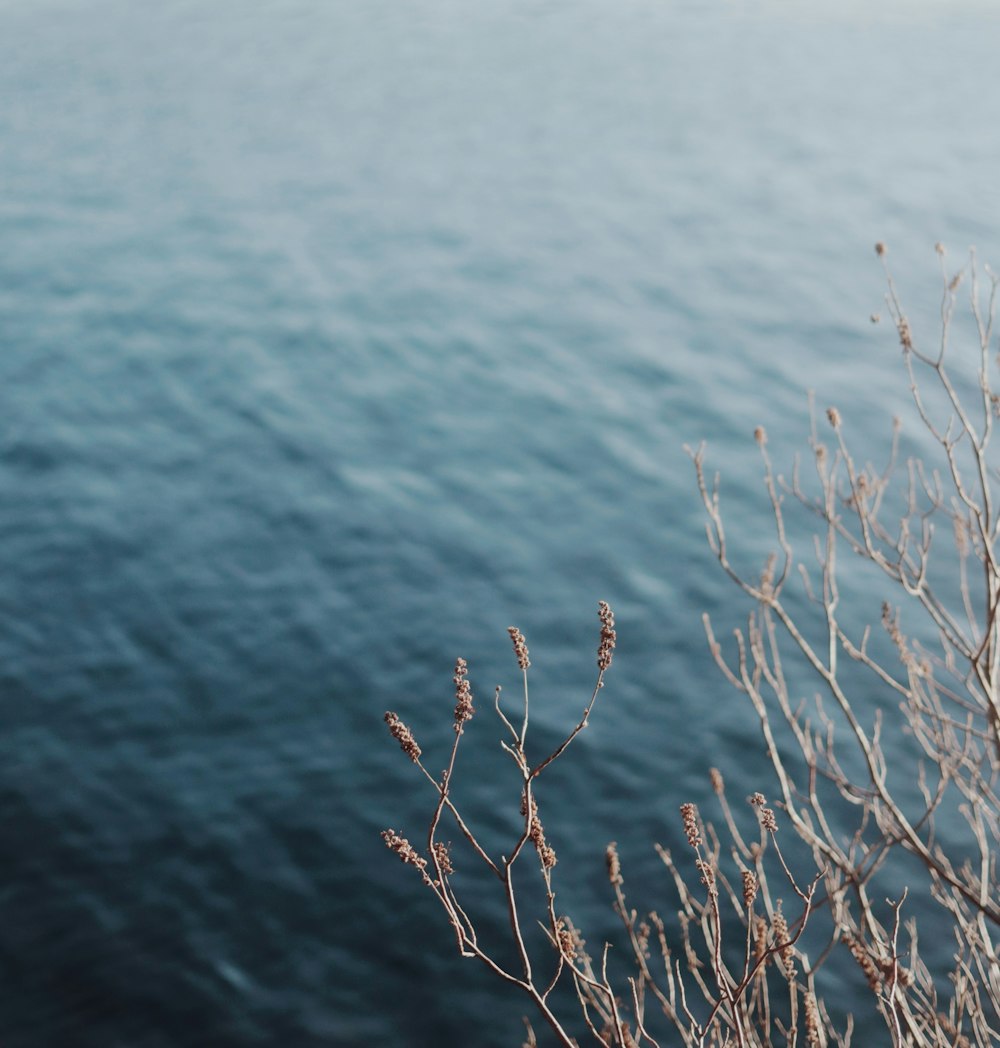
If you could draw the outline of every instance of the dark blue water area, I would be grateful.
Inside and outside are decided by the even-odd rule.
[[[999,261],[997,102],[989,87],[1000,27],[988,9],[965,4],[811,5],[809,15],[781,3],[316,2],[0,0],[0,953],[0,1041],[4,1046],[517,1045],[525,1006],[483,969],[457,957],[443,914],[378,838],[389,825],[419,841],[434,797],[386,734],[381,713],[394,708],[416,731],[433,772],[447,759],[455,657],[466,657],[480,710],[464,740],[455,782],[472,820],[499,852],[517,831],[517,790],[488,707],[496,683],[513,702],[519,685],[505,627],[520,625],[532,650],[532,725],[539,754],[577,719],[594,683],[598,599],[615,606],[620,645],[593,723],[540,787],[563,900],[592,944],[613,931],[602,850],[618,839],[638,904],[669,908],[652,842],[679,843],[678,803],[709,797],[707,767],[718,765],[740,791],[771,788],[752,717],[711,662],[699,617],[709,610],[728,630],[746,611],[711,557],[686,445],[707,441],[710,469],[721,469],[735,558],[759,566],[774,542],[752,431],[761,422],[783,470],[809,434],[806,389],[839,406],[858,445],[880,445],[908,396],[891,327],[868,321],[886,306],[873,242],[884,239],[916,331],[935,339],[940,285],[934,242]],[[461,872],[484,929],[502,939],[503,905],[486,880]]]

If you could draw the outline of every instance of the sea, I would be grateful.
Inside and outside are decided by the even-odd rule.
[[[752,609],[713,557],[689,451],[702,446],[709,483],[718,474],[730,556],[745,573],[758,573],[777,542],[754,427],[764,426],[775,471],[790,475],[830,404],[860,461],[883,462],[897,413],[910,449],[926,452],[886,299],[888,268],[918,339],[937,344],[943,279],[969,261],[1000,266],[1000,100],[994,87],[1000,13],[994,3],[697,0],[0,0],[0,1044],[5,1048],[517,1048],[531,1003],[474,960],[460,958],[447,917],[413,867],[400,863],[379,836],[388,827],[424,848],[437,792],[388,734],[382,715],[391,709],[413,730],[432,778],[449,762],[457,657],[466,659],[477,712],[463,734],[451,783],[455,803],[493,856],[509,854],[520,826],[518,781],[493,701],[520,724],[524,688],[506,629],[522,629],[530,651],[528,752],[539,760],[577,725],[595,684],[599,600],[614,608],[618,646],[589,724],[537,785],[558,902],[597,953],[605,939],[625,965],[603,851],[617,840],[630,904],[668,914],[678,906],[655,842],[689,863],[677,806],[691,800],[712,815],[711,767],[724,775],[742,820],[746,793],[775,791],[754,713],[711,658],[701,616],[710,615],[725,646]],[[504,898],[446,819],[439,835],[454,844],[455,887],[495,958],[511,963]],[[851,626],[876,621],[890,588],[846,564]],[[530,853],[524,859],[525,933],[538,939]],[[954,339],[956,367],[975,358],[975,344]],[[905,761],[905,741],[885,738],[891,764]],[[804,675],[795,685],[807,701],[819,686]],[[857,698],[869,724],[879,698]]]

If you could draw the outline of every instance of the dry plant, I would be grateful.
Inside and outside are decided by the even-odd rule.
[[[979,1048],[1000,1043],[1000,964],[997,957],[1000,736],[1000,516],[994,489],[1000,476],[991,441],[1000,406],[991,347],[998,280],[988,269],[985,289],[974,258],[953,274],[940,247],[943,282],[940,337],[927,349],[914,336],[879,244],[888,284],[887,306],[901,343],[904,368],[930,456],[903,459],[898,421],[884,467],[859,462],[849,448],[840,411],[827,409],[828,444],[813,411],[810,480],[798,460],[788,480],[774,471],[763,428],[755,430],[777,547],[759,571],[746,572],[732,562],[717,478],[706,476],[703,448],[690,453],[708,519],[708,540],[720,566],[751,602],[748,618],[726,654],[706,616],[705,626],[714,659],[732,686],[747,697],[759,723],[778,798],[771,808],[759,792],[748,798],[756,827],[751,835],[730,805],[721,772],[710,776],[726,840],[687,802],[679,810],[691,857],[681,862],[657,845],[673,883],[675,907],[668,920],[629,907],[616,845],[606,848],[607,875],[634,974],[618,981],[609,971],[607,944],[592,958],[575,924],[555,905],[555,855],[540,821],[537,781],[588,724],[615,650],[612,609],[601,601],[597,681],[581,720],[554,749],[534,761],[528,757],[528,648],[519,629],[509,629],[524,688],[516,717],[494,696],[505,748],[520,774],[520,830],[507,855],[492,856],[462,816],[452,789],[457,752],[473,708],[465,661],[456,665],[455,738],[443,777],[428,772],[413,735],[394,713],[385,714],[390,731],[423,774],[436,797],[422,852],[393,830],[383,833],[388,846],[417,871],[444,909],[462,956],[474,957],[527,996],[561,1045],[808,1046],[851,1045],[856,1011],[878,1016],[893,1046]],[[446,817],[457,828],[504,898],[515,958],[485,944],[456,887],[450,850],[439,838]],[[970,329],[978,346],[973,369],[962,359],[953,374],[950,353],[958,289],[970,287]],[[530,863],[544,890],[533,916],[546,931],[544,956],[529,944],[522,904],[531,897],[514,864],[533,853]],[[838,958],[848,958],[857,989],[834,1016],[821,997],[825,971],[845,971]],[[872,600],[877,624],[857,629],[857,603]],[[794,552],[805,521],[812,541],[807,559]],[[792,847],[786,856],[778,840],[779,821]],[[921,951],[918,929],[934,942]],[[526,1019],[527,1046],[537,1037]],[[575,997],[556,991],[571,984]]]

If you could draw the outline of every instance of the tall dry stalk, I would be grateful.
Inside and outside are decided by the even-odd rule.
[[[763,427],[756,430],[776,546],[759,573],[742,571],[732,562],[717,478],[707,478],[703,448],[691,453],[707,518],[708,541],[722,568],[752,604],[728,655],[705,617],[709,646],[722,672],[755,710],[780,800],[771,808],[760,793],[748,798],[757,828],[751,836],[730,805],[721,773],[712,768],[711,780],[726,840],[686,802],[680,816],[692,857],[682,863],[657,845],[674,885],[671,919],[629,907],[616,845],[606,848],[608,881],[636,972],[617,988],[609,978],[607,945],[592,959],[574,923],[556,908],[555,855],[542,827],[535,786],[588,723],[612,660],[616,637],[611,609],[601,601],[597,680],[582,718],[555,749],[533,760],[528,757],[528,648],[519,630],[509,632],[525,687],[515,718],[494,697],[505,749],[520,774],[521,829],[506,855],[490,855],[462,816],[453,791],[454,760],[473,704],[464,660],[456,665],[455,740],[442,778],[428,773],[415,739],[394,713],[385,715],[391,732],[428,781],[436,798],[422,853],[392,829],[383,834],[389,847],[416,869],[447,915],[460,953],[477,959],[529,998],[558,1044],[651,1045],[719,1046],[850,1045],[855,1026],[849,1010],[835,1023],[821,996],[825,968],[840,956],[852,960],[859,1011],[867,999],[894,1046],[980,1048],[1000,1043],[1000,965],[997,957],[1000,733],[1000,576],[996,549],[1000,520],[994,488],[1000,477],[991,439],[1000,404],[994,377],[1000,358],[990,355],[998,280],[988,269],[985,289],[974,259],[952,274],[940,248],[943,282],[940,335],[931,349],[917,342],[879,245],[888,284],[887,307],[898,334],[915,413],[932,447],[933,460],[901,456],[898,424],[883,468],[860,462],[850,449],[840,411],[826,410],[829,438],[821,442],[815,411],[810,442],[811,481],[798,462],[787,480],[773,468]],[[504,964],[483,942],[459,895],[449,850],[439,839],[446,816],[464,837],[504,898],[516,964]],[[545,895],[540,918],[550,949],[542,959],[529,950],[514,864],[530,853]],[[958,290],[967,285],[976,353],[951,367],[951,345]],[[845,578],[877,605],[876,621],[858,630],[856,609],[843,610]],[[805,883],[779,845],[779,827],[810,859],[814,872]],[[945,925],[953,941],[921,953],[918,931]],[[556,986],[571,981],[578,1006],[567,1013]],[[813,541],[805,559],[795,550],[806,519]],[[778,892],[795,901],[788,914]],[[529,1021],[526,1044],[537,1043]]]
[[[546,839],[535,791],[539,778],[587,725],[613,657],[616,635],[612,611],[604,601],[599,606],[601,629],[597,657],[598,677],[581,719],[556,748],[535,761],[529,759],[527,748],[530,709],[528,684],[529,654],[525,638],[515,626],[508,630],[524,684],[521,713],[513,722],[502,706],[500,688],[495,689],[494,708],[502,727],[501,745],[516,765],[520,779],[521,830],[508,855],[490,856],[462,816],[453,799],[452,782],[459,746],[468,720],[473,716],[473,702],[465,660],[459,659],[455,669],[456,703],[454,715],[455,736],[446,770],[439,781],[424,767],[421,751],[412,734],[393,711],[384,715],[391,733],[433,787],[438,797],[428,828],[425,855],[419,854],[409,841],[390,829],[382,834],[387,845],[406,863],[416,866],[424,883],[443,906],[462,956],[478,959],[505,981],[520,989],[529,997],[562,1045],[574,1044],[552,1006],[550,997],[566,970],[597,994],[604,994],[600,1009],[617,1018],[619,1009],[614,993],[578,960],[579,939],[569,919],[556,913],[552,879],[557,855]],[[506,906],[518,964],[512,971],[481,943],[476,924],[463,907],[451,879],[453,871],[449,849],[437,837],[445,811],[495,879]],[[543,922],[553,948],[554,959],[543,976],[533,963],[526,940],[514,870],[522,856],[534,852],[538,873],[544,886],[547,902]]]

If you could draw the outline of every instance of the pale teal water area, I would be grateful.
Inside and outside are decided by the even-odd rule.
[[[466,656],[481,705],[458,782],[492,833],[514,825],[486,705],[495,683],[517,688],[505,627],[519,624],[531,645],[539,746],[580,713],[592,680],[598,598],[614,604],[621,642],[602,710],[545,793],[563,898],[594,941],[611,932],[602,847],[617,838],[639,897],[661,904],[652,840],[678,842],[677,804],[707,796],[704,769],[714,762],[742,789],[768,788],[749,717],[710,663],[698,616],[739,611],[706,550],[685,442],[709,441],[745,552],[762,555],[769,541],[751,429],[761,421],[785,464],[807,429],[805,389],[838,403],[859,443],[881,434],[903,393],[892,332],[868,324],[884,293],[872,242],[886,240],[916,323],[935,324],[936,240],[1000,263],[1000,125],[993,81],[1000,27],[989,8],[959,4],[863,6],[748,3],[278,0],[195,2],[0,0],[0,810],[0,1041],[5,1046],[514,1046],[524,1006],[455,952],[443,916],[378,840],[385,825],[418,836],[430,799],[380,722],[389,707],[414,726],[436,770],[450,736],[453,659]],[[497,900],[482,894],[486,926],[503,921]]]

